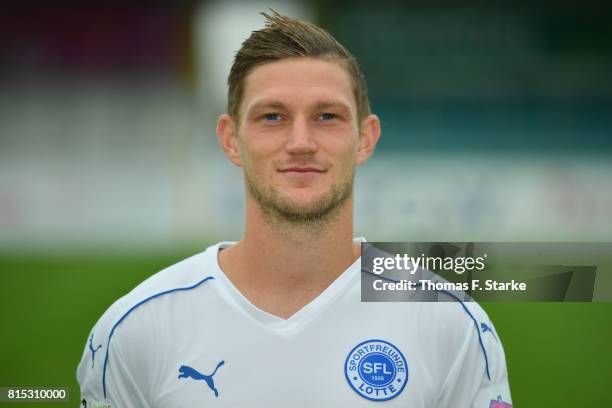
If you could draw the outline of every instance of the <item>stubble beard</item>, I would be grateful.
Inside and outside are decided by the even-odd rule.
[[[301,229],[311,232],[320,232],[337,217],[343,205],[352,195],[354,183],[354,171],[338,184],[332,184],[330,190],[309,206],[301,206],[291,202],[272,186],[261,188],[245,171],[245,178],[249,194],[257,203],[268,222],[274,226],[287,226]]]

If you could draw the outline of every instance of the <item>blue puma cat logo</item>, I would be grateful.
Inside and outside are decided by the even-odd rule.
[[[217,389],[215,388],[213,378],[219,367],[224,366],[224,361],[220,361],[217,365],[214,371],[210,375],[206,375],[199,372],[193,368],[185,365],[182,365],[179,369],[179,379],[184,378],[191,378],[195,380],[200,380],[205,381],[208,386],[214,393],[215,397],[218,397],[219,394]]]
[[[92,355],[92,368],[94,368],[95,360],[95,354],[102,346],[101,344],[99,345],[94,349],[92,341],[93,341],[93,338],[94,334],[92,333],[89,339],[89,344],[88,346],[90,351]]]
[[[481,325],[482,333],[490,332],[494,339],[497,340],[497,338],[495,335],[495,334],[490,326],[483,322],[481,322]]]

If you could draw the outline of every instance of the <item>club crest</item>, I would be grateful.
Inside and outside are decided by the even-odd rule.
[[[347,355],[344,369],[346,379],[353,390],[364,398],[374,401],[385,401],[395,398],[402,392],[408,381],[408,366],[405,358],[399,349],[389,342],[377,339],[364,341],[353,348]]]

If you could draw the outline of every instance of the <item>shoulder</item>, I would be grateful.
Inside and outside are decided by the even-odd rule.
[[[214,279],[214,269],[218,244],[210,247],[205,251],[197,254],[164,269],[144,281],[124,296],[113,303],[99,319],[91,330],[86,342],[81,360],[77,370],[77,377],[83,394],[88,394],[87,396],[101,401],[106,399],[104,381],[108,363],[108,357],[115,332],[129,316],[143,313],[154,299],[170,296],[177,293],[195,290],[206,285],[206,283]]]
[[[437,305],[446,305],[446,307],[436,307],[439,318],[446,324],[452,326],[456,329],[464,330],[469,329],[474,329],[474,331],[484,323],[490,324],[490,320],[488,315],[482,307],[463,292],[455,291],[437,291],[437,302],[431,302]]]
[[[112,328],[128,315],[152,300],[172,293],[195,289],[215,277],[209,265],[212,252],[211,247],[205,251],[192,256],[166,268],[150,277],[112,304],[96,323],[93,330],[99,339],[104,334],[110,334]]]
[[[485,310],[475,301],[462,299],[453,292],[440,292],[438,302],[428,303],[429,312],[425,314],[427,321],[435,321],[435,334],[441,343],[441,349],[448,351],[448,360],[469,359],[480,360],[486,378],[491,381],[500,374],[505,373],[505,356],[500,338],[491,320]]]

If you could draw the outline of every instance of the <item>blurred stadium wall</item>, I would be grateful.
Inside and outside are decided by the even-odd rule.
[[[19,2],[0,15],[0,37],[5,45],[1,57],[0,128],[0,249],[173,247],[187,243],[239,239],[242,227],[243,195],[241,172],[226,161],[216,143],[213,123],[225,104],[225,80],[233,54],[251,30],[261,27],[264,20],[255,12],[272,7],[283,13],[314,20],[335,34],[360,60],[369,82],[373,109],[382,118],[383,136],[376,155],[358,174],[356,189],[356,233],[372,240],[610,240],[612,228],[612,38],[611,8],[594,2],[522,4],[476,2],[433,6],[426,2],[405,2],[373,8],[370,2],[280,2],[276,2],[78,3]]]

